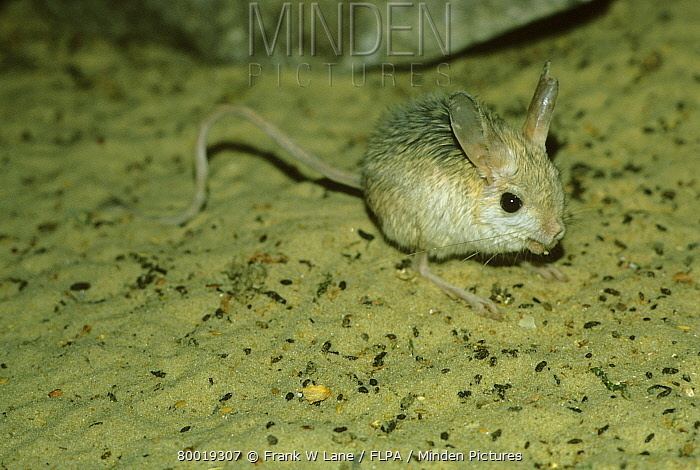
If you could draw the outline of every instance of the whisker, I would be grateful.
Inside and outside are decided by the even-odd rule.
[[[577,208],[575,209],[570,209],[565,213],[563,218],[565,223],[568,225],[571,224],[577,224],[584,220],[588,220],[590,217],[597,210],[594,208]]]
[[[460,261],[464,262],[467,261],[472,258],[480,254],[478,251],[471,254],[465,258]]]
[[[485,237],[466,241],[449,244],[438,247],[431,248],[426,250],[419,250],[407,254],[410,256],[421,254],[427,252],[435,251],[447,248],[458,246],[480,241],[491,240],[507,236],[511,236],[515,239],[521,232],[519,231],[515,231],[511,232],[507,232],[503,234],[500,234],[489,237]]]

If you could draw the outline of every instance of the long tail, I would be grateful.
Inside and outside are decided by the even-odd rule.
[[[245,119],[260,129],[281,147],[292,155],[296,161],[302,163],[326,177],[340,184],[357,189],[362,189],[360,175],[345,171],[333,167],[314,155],[309,153],[295,143],[283,132],[247,107],[234,105],[222,105],[203,121],[201,125],[196,145],[195,162],[195,192],[190,206],[183,212],[176,216],[158,219],[163,223],[175,225],[184,225],[200,212],[206,200],[206,188],[208,176],[207,143],[208,134],[212,126],[223,117],[233,115]]]

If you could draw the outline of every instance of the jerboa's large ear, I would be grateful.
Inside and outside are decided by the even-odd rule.
[[[475,99],[465,93],[459,93],[452,96],[450,102],[450,120],[452,130],[467,158],[476,168],[482,178],[486,179],[489,184],[493,182],[494,174],[506,164],[504,160],[506,155],[502,150],[503,145],[500,139],[493,131],[488,123],[480,106]]]
[[[545,64],[536,89],[529,105],[525,122],[523,128],[523,135],[534,144],[538,146],[544,147],[548,132],[558,92],[558,81],[549,76],[549,69],[550,63],[548,60]]]

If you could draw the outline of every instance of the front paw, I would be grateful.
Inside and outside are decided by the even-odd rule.
[[[546,280],[551,281],[567,282],[569,280],[567,275],[557,267],[552,265],[534,265],[530,263],[527,263],[526,266],[529,270],[540,276]]]

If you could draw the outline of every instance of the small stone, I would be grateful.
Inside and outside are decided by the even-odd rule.
[[[301,392],[304,399],[308,401],[311,404],[318,403],[325,400],[331,396],[332,392],[330,388],[324,385],[310,385],[303,388]]]

